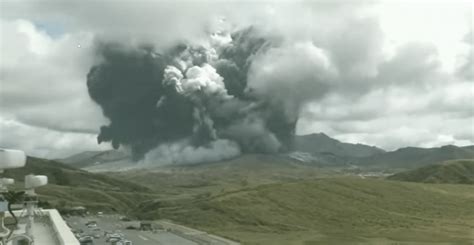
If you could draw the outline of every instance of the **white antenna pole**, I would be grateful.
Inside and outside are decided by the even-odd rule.
[[[4,149],[0,148],[0,174],[6,169],[17,168],[23,167],[26,162],[26,156],[23,151],[15,150]],[[5,212],[8,211],[8,202],[4,197],[2,193],[8,192],[7,185],[13,183],[13,180],[9,179],[1,179],[0,182],[0,238],[1,244],[7,244],[7,238],[10,232],[4,225]]]
[[[33,230],[35,210],[37,205],[37,196],[34,190],[34,188],[42,186],[47,184],[48,180],[47,176],[37,175],[38,176],[33,175],[29,175],[25,176],[25,187],[26,191],[25,193],[27,198],[25,203],[26,203],[28,222],[26,228],[26,232],[27,236],[31,237],[34,242]]]
[[[28,221],[26,227],[26,233],[30,238],[34,240],[33,232],[34,216],[34,212],[35,206],[34,202],[30,201],[28,201],[26,202],[27,208],[27,213]]]
[[[0,237],[3,244],[6,244],[6,239],[10,233],[10,230],[4,226],[4,222],[5,214],[8,210],[8,202],[3,195],[3,194],[8,192],[8,185],[10,185],[14,183],[14,179],[5,178],[1,178],[0,181]],[[1,173],[4,170],[0,170]]]

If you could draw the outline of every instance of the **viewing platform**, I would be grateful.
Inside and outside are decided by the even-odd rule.
[[[32,228],[33,232],[34,244],[37,245],[78,245],[80,244],[68,226],[59,213],[56,209],[39,209],[35,211],[35,220]],[[18,219],[19,223],[18,228],[13,232],[13,236],[17,235],[24,234],[26,230],[27,219],[25,210],[19,210],[13,212]],[[14,240],[7,245],[15,245],[18,243]],[[9,213],[7,213],[6,217],[11,217]]]

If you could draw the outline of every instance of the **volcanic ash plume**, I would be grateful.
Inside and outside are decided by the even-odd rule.
[[[116,44],[100,44],[97,49],[102,61],[91,69],[86,79],[91,98],[102,107],[104,115],[110,119],[110,125],[102,126],[97,142],[111,142],[115,149],[122,145],[130,148],[136,161],[145,158],[149,163],[155,159],[167,163],[189,163],[205,161],[213,161],[232,157],[244,152],[274,153],[290,149],[301,101],[307,98],[296,99],[298,92],[291,88],[291,94],[286,95],[284,91],[291,87],[292,76],[284,76],[289,81],[254,81],[272,78],[273,72],[266,69],[259,73],[259,66],[270,67],[262,63],[268,62],[270,57],[276,58],[278,53],[272,43],[260,37],[251,28],[232,35],[232,42],[218,47],[196,47],[185,45],[180,45],[159,53],[151,46],[133,47]],[[289,61],[287,56],[285,60],[276,64],[273,69],[279,69]],[[301,79],[312,79],[316,76],[305,77],[295,74],[298,87]]]

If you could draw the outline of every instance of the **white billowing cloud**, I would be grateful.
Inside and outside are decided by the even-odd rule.
[[[457,75],[466,80],[474,81],[474,28],[472,28],[471,31],[466,34],[464,40],[465,45],[466,43],[465,51],[464,53],[458,56],[457,69]],[[474,16],[472,19],[474,23],[474,18]],[[472,26],[474,26],[473,22]]]
[[[321,97],[333,86],[335,71],[324,51],[308,42],[285,45],[281,47],[271,48],[261,56],[257,56],[253,61],[249,73],[249,78],[247,88],[256,94],[263,95],[269,98],[276,103],[283,101],[286,111],[290,118],[296,118],[299,113],[299,109],[303,103]]]
[[[29,125],[65,131],[71,131],[97,133],[97,125],[106,121],[98,107],[91,100],[88,95],[86,83],[86,76],[93,59],[91,47],[92,43],[92,38],[90,34],[83,33],[67,34],[58,39],[53,39],[45,33],[37,29],[34,25],[27,21],[21,20],[11,22],[2,20],[2,39],[1,48],[5,55],[0,62],[0,69],[1,73],[0,80],[0,107],[2,118],[14,119]]]
[[[223,159],[228,159],[240,155],[240,149],[237,143],[227,140],[220,139],[211,142],[206,146],[194,147],[185,141],[180,141],[168,144],[162,144],[145,155],[145,159],[140,162],[141,165],[152,166],[174,164],[192,164],[196,163],[217,161]]]
[[[36,28],[31,22],[24,20],[8,21],[0,19],[1,29],[1,43],[2,57],[0,61],[0,146],[5,147],[14,147],[25,150],[32,155],[46,157],[56,157],[86,149],[97,149],[95,137],[99,125],[107,121],[102,115],[100,108],[89,98],[86,83],[86,76],[93,59],[91,47],[92,43],[92,35],[87,33],[78,33],[66,34],[57,39],[52,38],[44,32]]]
[[[364,143],[378,146],[390,150],[405,146],[413,146],[432,147],[446,144],[469,145],[474,143],[474,104],[472,100],[474,96],[474,88],[471,82],[446,81],[446,84],[438,84],[430,89],[418,88],[408,88],[403,85],[375,89],[356,99],[352,97],[345,97],[340,94],[330,96],[319,103],[307,106],[304,116],[299,122],[298,129],[300,134],[322,131],[343,141]]]
[[[375,53],[370,66],[363,67],[356,73],[347,71],[339,73],[341,81],[336,84],[340,84],[319,102],[307,105],[297,126],[297,133],[302,134],[314,132],[324,132],[343,141],[365,143],[382,147],[390,150],[405,146],[416,146],[429,147],[447,144],[469,145],[474,143],[474,87],[472,83],[472,67],[466,69],[472,61],[472,41],[471,36],[473,25],[468,23],[472,10],[467,2],[457,1],[452,6],[441,1],[433,4],[417,3],[412,9],[410,4],[400,4],[390,3],[377,5],[385,10],[375,8],[380,32],[365,28],[358,29],[366,39],[362,42],[360,48],[374,40],[373,36],[383,35],[383,40],[376,36],[375,40],[383,41],[375,51],[366,46],[362,53]],[[347,46],[339,50],[338,58],[353,57],[353,61],[346,61],[346,67],[356,67],[360,60],[365,61],[369,57],[344,51],[358,46],[351,45],[351,41],[359,39],[346,34]],[[400,8],[409,9],[406,20],[400,12]],[[453,60],[458,58],[462,58],[458,68]],[[421,11],[421,6],[427,6],[427,13]],[[442,10],[445,5],[448,9],[445,16]],[[335,66],[341,63],[333,59]],[[447,33],[451,33],[448,37],[442,37]],[[435,25],[429,24],[443,22]]]
[[[97,145],[96,135],[91,134],[68,132],[64,132],[41,128],[36,127],[20,123],[14,120],[4,118],[0,117],[0,144],[1,148],[14,149],[22,149],[27,155],[39,157],[58,158],[63,158],[78,153],[78,148],[82,151],[91,150],[105,150],[111,147],[107,145]]]
[[[241,4],[210,0],[200,1],[156,1],[152,0],[146,1],[122,1],[102,0],[72,1],[40,0],[42,1],[33,1],[3,2],[4,9],[10,9],[5,14],[5,18],[13,19],[22,18],[27,18],[35,22],[50,23],[60,23],[67,32],[87,31],[95,34],[103,40],[123,41],[137,43],[148,42],[160,47],[167,47],[174,44],[178,41],[191,40],[197,43],[204,41],[211,32],[218,31],[225,26],[218,23],[225,13],[232,13]]]
[[[185,93],[190,93],[198,91],[208,94],[220,94],[225,96],[227,93],[225,86],[223,82],[223,78],[219,75],[213,67],[208,64],[204,64],[202,67],[194,66],[188,69],[186,73],[186,79],[182,80],[182,87]]]
[[[461,42],[464,35],[472,30],[472,9],[472,1],[466,0],[443,1],[382,1],[383,4],[378,4],[374,10],[380,17],[379,23],[387,39],[386,49],[393,51],[394,48],[408,42],[422,42],[431,43],[436,47],[440,57],[443,62],[441,67],[446,71],[453,71],[456,66],[456,60],[459,53],[463,52],[466,44]]]

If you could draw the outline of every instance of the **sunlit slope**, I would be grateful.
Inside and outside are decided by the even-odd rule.
[[[112,212],[127,213],[138,205],[138,203],[159,198],[160,196],[153,193],[147,192],[116,191],[82,187],[73,187],[53,185],[48,185],[38,189],[37,192],[39,195],[40,201],[42,201],[41,205],[45,207],[53,207],[61,210],[77,206],[82,206],[86,207],[90,210]]]
[[[18,184],[11,188],[22,189],[24,176],[28,174],[43,175],[48,176],[49,184],[43,187],[37,189],[42,205],[50,205],[58,209],[77,206],[85,206],[93,209],[105,211],[109,210],[124,211],[128,211],[134,207],[139,202],[159,197],[147,188],[137,184],[105,175],[92,173],[69,166],[55,161],[32,157],[28,157],[26,166],[22,168],[6,170],[2,176],[7,177],[14,178]]]
[[[353,157],[366,157],[378,154],[384,153],[385,151],[379,148],[372,146],[361,144],[354,144],[342,142],[330,137],[323,133],[295,136],[294,143],[294,150],[312,153],[331,153],[338,156]]]
[[[398,173],[388,177],[388,179],[395,180],[416,182],[433,183],[442,183],[465,184],[474,184],[474,159],[465,159],[463,160],[455,160],[447,161],[441,164],[437,164],[423,167],[414,170]]]
[[[466,244],[473,240],[474,218],[474,186],[464,185],[434,185],[369,179],[333,178],[291,183],[265,185],[258,187],[191,200],[178,202],[158,202],[142,205],[138,211],[145,217],[172,219],[181,223],[239,240],[246,244],[352,244],[356,243],[391,244],[395,242],[411,242],[422,243],[447,242]]]
[[[362,166],[369,166],[381,168],[393,168],[414,169],[420,167],[445,162],[443,161],[462,159],[474,159],[474,146],[466,146],[462,147],[450,145],[433,148],[421,148],[411,147],[401,148],[397,150],[380,154],[373,155],[365,158],[361,158],[357,160],[358,164]]]
[[[56,161],[32,157],[28,157],[25,166],[21,168],[5,170],[7,171],[1,176],[13,178],[18,182],[22,182],[24,180],[24,176],[29,174],[42,175],[48,176],[48,182],[52,184],[75,187],[85,187],[103,190],[128,191],[149,191],[146,187],[109,176],[101,174],[90,173]]]
[[[175,165],[165,166],[147,169],[140,169],[121,172],[113,172],[109,174],[119,179],[125,180],[146,186],[156,191],[165,192],[187,193],[218,192],[227,191],[231,189],[254,186],[263,184],[287,182],[319,177],[325,176],[329,174],[330,170],[320,168],[316,165],[299,163],[287,157],[278,155],[250,154],[246,154],[233,159],[218,162],[189,165]]]
[[[62,159],[58,159],[58,161],[78,168],[84,168],[93,166],[98,165],[104,165],[116,163],[122,161],[128,162],[132,162],[130,155],[125,152],[117,150],[109,150],[105,151],[88,151],[76,154]]]

